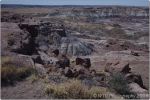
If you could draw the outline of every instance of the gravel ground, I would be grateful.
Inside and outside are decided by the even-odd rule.
[[[44,93],[44,84],[43,82],[39,80],[33,83],[29,82],[31,81],[25,80],[21,82],[19,82],[16,84],[15,85],[15,86],[2,87],[1,92],[1,98],[4,99],[47,99],[47,97]]]

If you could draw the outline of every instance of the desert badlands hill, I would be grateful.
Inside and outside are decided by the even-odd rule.
[[[148,98],[149,80],[149,12],[149,8],[145,7],[111,6],[30,6],[8,5],[2,5],[1,14],[1,36],[2,72],[2,98],[28,98],[32,99],[36,98],[40,98],[44,99],[49,98]],[[95,96],[95,94],[101,94],[102,96]],[[107,94],[107,96],[102,95]]]

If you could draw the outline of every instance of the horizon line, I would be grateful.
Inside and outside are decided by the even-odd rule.
[[[27,6],[121,6],[134,7],[150,7],[148,6],[144,5],[146,6],[140,5],[142,6],[138,5],[125,5],[127,4],[123,5],[121,4],[119,5],[113,5],[115,4],[109,5],[110,4],[106,5],[107,4],[99,5],[85,4],[63,4],[65,5],[60,4],[56,5],[54,4],[50,5],[40,4],[11,4],[1,3],[1,5],[14,5]]]

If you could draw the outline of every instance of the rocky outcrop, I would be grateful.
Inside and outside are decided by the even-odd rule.
[[[9,41],[8,42],[10,48],[13,48],[13,51],[19,53],[27,55],[37,54],[39,52],[37,51],[45,52],[49,52],[50,49],[57,57],[60,51],[61,54],[72,56],[87,55],[91,54],[93,50],[92,48],[93,48],[90,44],[83,42],[82,42],[76,38],[69,36],[67,36],[67,34],[64,28],[65,27],[61,25],[57,25],[50,23],[39,23],[41,24],[33,23],[23,23],[18,25],[23,32],[22,33],[11,36]],[[57,49],[57,54],[56,54],[56,50],[55,52],[53,51]],[[59,49],[59,52],[58,51]]]
[[[130,73],[131,68],[129,67],[129,63],[124,61],[111,61],[106,63],[105,71],[108,72],[113,73],[111,74],[116,73],[121,73],[125,74]]]
[[[129,67],[129,63],[124,61],[120,61],[114,62],[116,61],[110,61],[112,62],[107,62],[106,64],[105,71],[110,73],[110,75],[114,75],[117,73],[120,73],[121,76],[122,74],[127,83],[129,87],[130,91],[131,92],[136,94],[136,96],[135,94],[136,98],[148,98],[148,91],[144,85],[143,82],[143,80],[140,74],[135,74],[134,72],[130,71],[132,69]],[[108,76],[110,77],[112,76]]]
[[[49,57],[46,53],[38,51],[40,52],[38,52],[39,54],[41,59],[45,65],[52,65],[56,66],[56,64],[57,64],[59,60],[55,57]]]
[[[8,36],[8,40],[7,44],[8,42],[8,47],[10,50],[11,51],[20,53],[25,54],[29,54],[30,55],[34,50],[33,45],[35,44],[32,44],[31,40],[32,38],[29,32],[21,30],[20,31],[20,32],[13,33],[9,35]]]
[[[85,59],[80,58],[76,58],[76,65],[81,65],[85,67],[86,68],[90,68],[91,66],[91,62],[89,58],[83,58]]]
[[[61,11],[61,9],[57,10],[54,12],[49,13],[48,15],[49,17],[52,16],[64,16],[64,15],[66,16],[73,17],[73,19],[76,17],[86,17],[88,21],[92,21],[96,19],[97,18],[107,18],[114,17],[112,18],[117,17],[124,17],[125,20],[125,18],[140,17],[148,17],[149,15],[149,11],[148,7],[134,7],[118,6],[93,6],[95,7],[89,6],[91,7],[86,6],[84,7],[71,7],[68,11],[68,7],[66,11]]]
[[[83,56],[88,55],[92,53],[92,46],[91,45],[84,42],[82,42],[76,38],[70,37],[68,38],[62,38],[61,43],[61,45],[60,50],[62,54],[65,54],[77,56]]]
[[[27,40],[25,40],[21,38],[20,43],[22,43],[20,47],[15,49],[16,52],[28,55],[33,55],[31,54],[37,53],[37,50],[43,51],[45,52],[46,50],[47,52],[50,47],[50,45],[53,45],[53,47],[58,47],[60,42],[61,37],[66,36],[65,30],[60,26],[56,26],[55,29],[53,25],[52,27],[52,24],[48,23],[39,23],[41,24],[33,23],[22,23],[17,26],[19,26],[21,30],[23,30],[29,34],[24,33],[22,34],[28,35],[24,38]],[[21,35],[16,34],[19,36]]]
[[[66,67],[70,67],[70,60],[65,56],[67,55],[62,55],[58,62],[57,61],[57,65],[55,65],[59,68],[63,68],[64,69]]]

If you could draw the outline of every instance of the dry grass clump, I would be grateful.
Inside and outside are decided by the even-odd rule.
[[[3,66],[1,69],[1,77],[2,85],[5,85],[12,84],[16,81],[21,80],[28,76],[32,73],[32,69],[23,67],[18,68],[12,65],[8,66]]]
[[[85,85],[80,82],[82,81],[76,80],[69,80],[69,81],[64,83],[58,84],[49,84],[47,85],[45,90],[46,94],[53,96],[54,98],[69,99],[99,99],[108,98],[104,96],[106,95],[104,94],[108,94],[108,90],[106,88],[102,87],[94,86],[96,87],[91,87],[85,86]]]
[[[8,63],[12,62],[12,58],[8,56],[5,56],[1,57],[1,64],[3,67],[3,64],[10,64]]]
[[[2,86],[9,85],[9,84],[13,84],[17,81],[21,80],[25,78],[33,73],[33,69],[29,67],[21,66],[19,66],[19,67],[14,64],[13,63],[10,57],[2,57],[2,61],[1,64],[2,62],[1,73],[1,80]]]
[[[31,76],[26,79],[28,80],[32,83],[36,82],[39,78],[37,74],[32,74]]]

